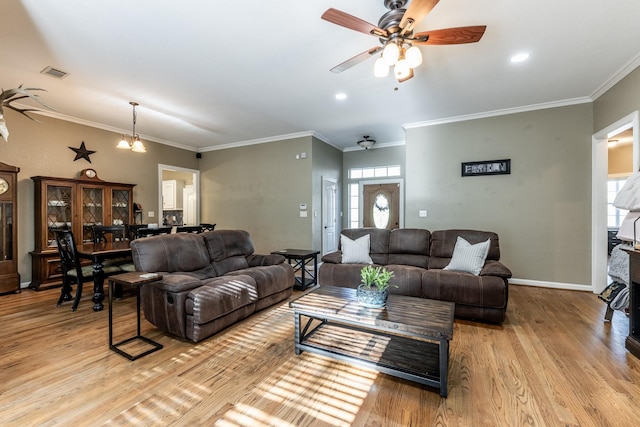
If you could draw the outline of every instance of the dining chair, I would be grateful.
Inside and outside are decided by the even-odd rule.
[[[53,229],[60,258],[63,276],[63,284],[60,296],[56,306],[60,306],[64,301],[68,301],[72,299],[71,294],[72,288],[71,286],[74,282],[77,286],[76,293],[72,307],[72,311],[76,311],[80,301],[84,282],[93,281],[93,265],[82,266],[77,254],[77,250],[75,240],[72,231],[65,229]],[[107,274],[112,274],[121,271],[118,266],[104,266],[103,271]]]
[[[127,234],[124,225],[92,225],[92,231],[94,243],[121,241],[127,240]],[[126,257],[110,260],[106,260],[103,265],[115,265],[125,272],[132,272],[136,270],[131,256],[128,257]]]
[[[172,227],[166,227],[150,228],[146,227],[148,228],[140,228],[138,229],[136,234],[137,234],[136,238],[141,238],[155,236],[165,234],[170,234],[172,229]]]
[[[200,225],[202,228],[202,232],[211,231],[213,231],[215,228],[216,224],[214,222],[213,224],[209,223],[201,223]]]
[[[178,233],[202,233],[203,231],[203,227],[201,226],[177,226],[175,232]]]

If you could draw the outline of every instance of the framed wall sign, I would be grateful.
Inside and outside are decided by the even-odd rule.
[[[504,159],[502,160],[491,160],[485,161],[465,162],[461,163],[461,171],[463,177],[468,176],[495,175],[511,174],[510,159]]]

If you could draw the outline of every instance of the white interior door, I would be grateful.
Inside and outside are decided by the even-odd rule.
[[[337,196],[337,185],[335,181],[323,178],[322,183],[323,187],[322,210],[322,222],[323,226],[322,243],[322,253],[323,255],[337,250],[336,228],[337,226],[337,206],[336,202]]]
[[[196,207],[197,201],[195,189],[193,185],[187,185],[183,190],[183,225],[197,225]]]

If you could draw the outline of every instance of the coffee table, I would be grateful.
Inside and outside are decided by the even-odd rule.
[[[399,295],[389,295],[386,307],[381,309],[363,308],[357,301],[355,289],[329,286],[322,286],[288,303],[294,309],[295,335],[295,355],[307,351],[374,369],[387,374],[438,388],[442,397],[447,397],[447,387],[449,352],[449,343],[453,336],[454,303]],[[303,317],[306,321],[303,326]]]

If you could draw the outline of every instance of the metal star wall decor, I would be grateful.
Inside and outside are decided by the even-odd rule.
[[[76,161],[83,158],[89,162],[90,163],[92,162],[91,161],[89,157],[90,155],[96,153],[96,151],[88,150],[86,149],[84,140],[82,142],[79,148],[75,148],[70,146],[68,147],[76,153],[76,155],[74,159],[74,161]]]

